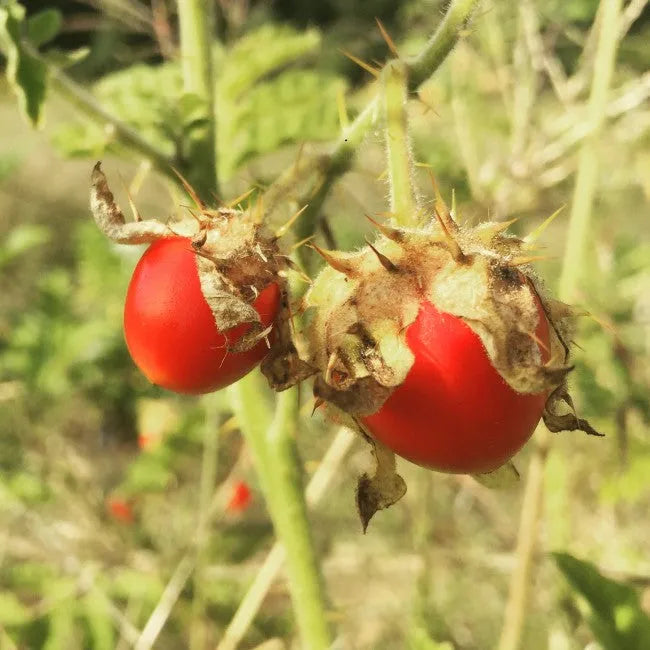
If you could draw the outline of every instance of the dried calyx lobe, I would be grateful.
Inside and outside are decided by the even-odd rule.
[[[505,224],[489,222],[470,228],[458,226],[444,204],[436,201],[435,216],[420,229],[400,229],[377,225],[381,231],[373,243],[354,253],[317,250],[328,262],[303,301],[308,323],[298,342],[304,376],[308,367],[315,376],[315,394],[357,419],[377,412],[391,394],[403,382],[415,359],[406,341],[406,330],[415,320],[421,305],[427,301],[443,312],[459,317],[479,336],[495,369],[517,393],[549,395],[542,417],[550,431],[579,429],[595,435],[588,423],[576,417],[566,386],[566,377],[571,369],[568,342],[574,314],[567,305],[545,297],[529,268],[530,252],[527,242],[504,234]],[[541,318],[546,318],[550,326],[550,348],[547,361],[543,361],[539,339],[535,333]],[[271,383],[280,389],[291,383],[285,376],[279,379],[268,373]]]
[[[193,218],[175,222],[173,228],[156,220],[142,220],[132,205],[135,220],[128,223],[113,196],[99,162],[92,171],[90,200],[92,214],[99,228],[115,243],[136,244],[152,243],[162,238],[179,235],[188,237],[196,253],[197,269],[203,294],[214,316],[216,326],[220,333],[242,324],[250,324],[247,334],[232,344],[231,352],[242,352],[250,349],[270,332],[262,326],[259,315],[251,304],[263,289],[272,283],[277,283],[284,291],[284,283],[279,273],[286,260],[279,252],[275,238],[264,231],[261,212],[255,209],[245,211],[228,208],[208,209],[186,185],[197,205],[197,214],[192,213]]]

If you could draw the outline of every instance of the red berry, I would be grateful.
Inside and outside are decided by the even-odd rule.
[[[106,504],[107,510],[112,517],[114,519],[126,524],[131,524],[134,520],[134,514],[130,503],[124,499],[116,496],[107,497]]]
[[[373,436],[399,455],[419,465],[445,472],[482,473],[494,470],[512,457],[529,439],[541,417],[548,394],[524,394],[514,391],[495,370],[480,339],[462,319],[439,311],[429,302],[421,304],[417,318],[407,330],[406,338],[415,360],[405,380],[390,396],[378,412],[362,420]],[[540,320],[535,336],[545,345],[549,346],[549,325],[540,307]],[[540,348],[544,360],[548,352]]]
[[[269,351],[264,339],[249,350],[239,353],[228,352],[228,346],[238,341],[250,328],[248,324],[235,327],[225,332],[218,331],[213,315],[201,291],[195,254],[188,239],[177,237],[159,239],[147,249],[135,269],[127,293],[124,315],[124,327],[127,346],[135,363],[151,382],[179,393],[198,394],[214,391],[235,382],[255,367]],[[272,323],[279,309],[280,289],[274,282],[262,290],[253,304],[265,328]]]
[[[252,493],[246,482],[239,480],[233,484],[232,489],[225,508],[227,512],[234,513],[239,513],[245,511],[249,506],[252,500]]]

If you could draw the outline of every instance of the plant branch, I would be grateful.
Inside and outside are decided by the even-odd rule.
[[[262,376],[255,371],[229,388],[232,406],[242,431],[250,447],[278,539],[286,553],[288,578],[293,607],[301,639],[301,647],[312,650],[329,648],[331,641],[325,613],[325,599],[315,553],[311,539],[302,486],[301,468],[295,442],[295,434],[299,412],[299,388],[290,389],[278,395],[275,416],[271,417],[270,409],[262,398],[266,390]]]
[[[217,647],[217,650],[235,650],[253,621],[284,562],[285,556],[284,547],[277,541],[267,556],[240,604]],[[317,505],[327,492],[331,483],[348,451],[356,439],[356,435],[348,429],[340,428],[334,437],[319,466],[309,482],[305,491],[305,500],[308,507],[312,508]]]
[[[135,130],[109,112],[96,100],[94,96],[71,79],[66,73],[43,58],[35,49],[30,47],[29,50],[31,55],[37,58],[46,66],[49,80],[52,89],[94,122],[105,126],[106,130],[122,145],[136,153],[148,159],[164,174],[175,179],[172,169],[172,160],[162,151],[145,139]]]
[[[305,224],[317,217],[328,194],[335,181],[349,169],[356,150],[369,130],[376,125],[381,115],[380,95],[378,94],[373,97],[350,125],[345,128],[339,138],[325,155],[314,157],[301,166],[295,165],[284,172],[271,186],[264,195],[264,202],[267,207],[267,214],[272,218],[272,214],[286,195],[296,184],[306,181],[311,175],[316,174],[317,201],[310,201],[309,207],[301,219],[301,223]],[[456,44],[462,30],[469,20],[479,0],[452,0],[442,22],[420,54],[403,62],[407,70],[408,86],[409,92],[415,90],[435,72]],[[316,227],[304,225],[313,231]]]
[[[418,225],[418,205],[413,180],[413,167],[407,123],[407,101],[408,97],[407,76],[405,66],[398,61],[387,64],[382,74],[384,106],[386,123],[385,131],[391,202],[390,209],[393,214],[393,219],[396,224],[405,226]]]
[[[212,29],[214,24],[213,3],[208,0],[178,0],[178,8],[180,35],[180,50],[184,89],[185,93],[196,96],[201,101],[201,122],[189,132],[185,156],[189,179],[199,194],[207,201],[218,189],[216,154],[215,95],[215,86],[211,40]]]

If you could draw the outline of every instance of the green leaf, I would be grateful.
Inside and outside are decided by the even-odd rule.
[[[0,8],[0,46],[7,58],[6,75],[10,85],[17,96],[21,110],[34,127],[40,126],[42,119],[42,111],[46,95],[47,79],[47,69],[44,63],[26,50],[23,40],[23,35],[25,8],[17,3],[13,2],[8,5]]]
[[[566,553],[555,553],[554,559],[570,585],[586,600],[590,610],[588,622],[599,643],[607,650],[645,650],[650,647],[650,619],[641,608],[638,593],[630,586],[603,576],[593,564],[579,560]]]
[[[57,36],[61,28],[63,21],[63,17],[60,11],[50,8],[39,12],[27,19],[26,24],[27,36],[30,41],[36,48],[47,43]]]

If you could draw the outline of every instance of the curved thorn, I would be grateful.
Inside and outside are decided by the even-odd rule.
[[[366,242],[372,251],[374,252],[382,266],[389,272],[396,272],[399,270],[398,266],[393,263],[387,256],[378,251],[366,238]]]

